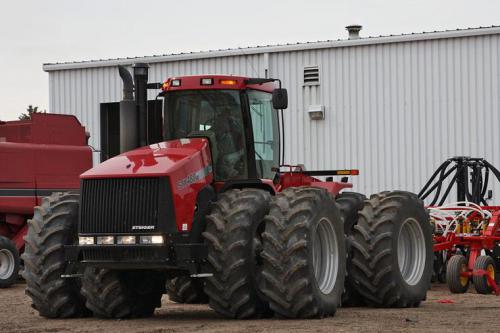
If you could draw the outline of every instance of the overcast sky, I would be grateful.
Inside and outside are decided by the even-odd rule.
[[[42,71],[42,63],[137,56],[283,43],[346,38],[345,26],[354,23],[363,25],[362,36],[394,34],[484,26],[500,25],[500,1],[486,0],[433,0],[417,1],[395,0],[343,0],[274,1],[270,0],[232,1],[213,0],[199,1],[187,0],[173,1],[86,0],[82,1],[64,0],[22,0],[12,1],[2,0],[0,12],[0,62],[1,66],[0,93],[0,120],[15,119],[31,103],[49,111],[48,98],[48,74]]]

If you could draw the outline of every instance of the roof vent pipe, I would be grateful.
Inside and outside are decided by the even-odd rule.
[[[360,38],[359,33],[362,28],[362,26],[353,24],[354,25],[349,25],[345,27],[348,32],[348,38],[349,40],[354,39],[358,39]]]

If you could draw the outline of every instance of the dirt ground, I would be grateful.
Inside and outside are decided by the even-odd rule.
[[[218,316],[206,305],[181,305],[170,302],[165,295],[162,308],[157,310],[154,317],[148,319],[130,320],[103,320],[91,318],[64,320],[48,320],[41,317],[30,307],[30,301],[24,293],[24,284],[18,284],[12,288],[0,290],[0,332],[110,332],[133,333],[144,332],[165,333],[180,332],[184,333],[195,332],[287,332],[401,332],[466,332],[474,330],[480,332],[500,332],[500,297],[479,295],[471,293],[460,295],[453,295],[448,292],[445,285],[437,285],[429,292],[427,301],[422,303],[421,308],[398,309],[341,308],[334,317],[320,320],[281,320],[277,319],[255,320],[227,320]]]

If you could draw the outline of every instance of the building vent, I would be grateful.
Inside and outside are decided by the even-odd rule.
[[[318,85],[319,83],[319,70],[318,66],[310,66],[304,68],[304,75],[303,77],[304,85]]]

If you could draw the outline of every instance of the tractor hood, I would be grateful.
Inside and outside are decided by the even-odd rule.
[[[204,138],[192,138],[188,139],[181,139],[159,143],[133,150],[114,157],[91,169],[81,175],[81,179],[94,178],[115,178],[169,176],[180,179],[187,177],[193,173],[211,166],[211,158],[208,140]]]
[[[159,143],[129,151],[106,161],[81,175],[82,182],[92,179],[100,179],[105,183],[106,179],[127,178],[163,178],[169,180],[168,192],[171,193],[171,198],[164,202],[165,207],[170,207],[171,214],[175,216],[176,230],[183,232],[191,230],[196,204],[197,196],[200,190],[213,182],[212,163],[209,142],[207,138],[190,138]],[[109,186],[104,186],[102,191],[114,191],[119,189],[113,189],[111,181]],[[103,192],[100,196],[107,197],[113,197],[113,193]],[[83,192],[82,201],[88,200]],[[129,195],[133,197],[133,193]]]

